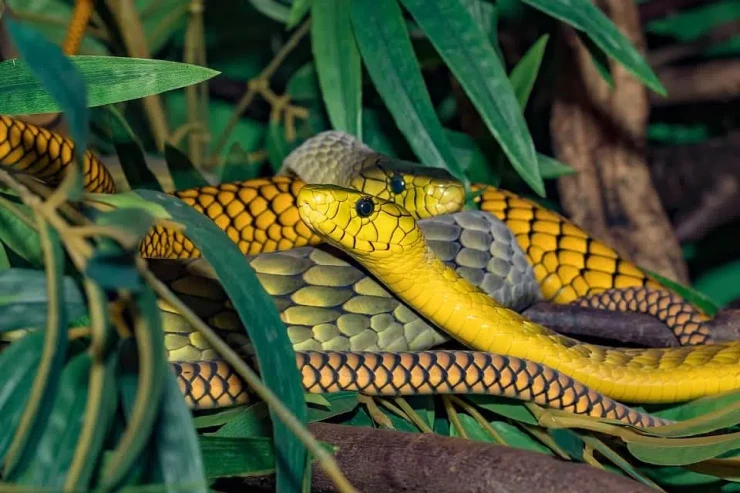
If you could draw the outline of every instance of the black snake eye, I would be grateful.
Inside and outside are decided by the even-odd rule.
[[[399,174],[395,174],[390,178],[390,183],[391,191],[395,194],[399,194],[406,190],[406,186],[405,181],[403,175]]]
[[[374,209],[374,204],[371,198],[367,197],[363,197],[356,201],[355,207],[358,215],[364,218],[369,217],[372,213]]]

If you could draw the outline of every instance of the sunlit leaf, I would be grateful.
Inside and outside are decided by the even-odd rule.
[[[69,56],[71,64],[82,76],[87,87],[87,97],[78,103],[83,107],[93,107],[141,98],[200,83],[219,74],[217,71],[201,66],[172,61],[123,57],[95,56]],[[0,113],[8,115],[17,115],[43,113],[69,110],[52,97],[39,91],[41,86],[34,76],[28,64],[22,60],[12,59],[0,63]],[[73,134],[74,141],[81,147],[84,140]]]

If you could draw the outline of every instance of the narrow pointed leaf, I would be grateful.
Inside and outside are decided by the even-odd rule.
[[[48,304],[47,281],[45,273],[39,270],[18,268],[10,268],[0,272],[0,331],[6,331],[31,327],[45,327],[47,320],[47,310]],[[66,276],[62,281],[63,300],[70,320],[76,319],[87,313],[86,302],[74,279]]]
[[[430,2],[423,0],[401,0],[425,33],[470,98],[489,130],[494,136],[513,166],[532,189],[540,195],[545,196],[544,184],[537,165],[533,142],[504,66],[485,36],[460,0],[437,0]]]
[[[160,412],[152,438],[153,454],[162,475],[161,479],[154,477],[154,482],[162,482],[168,492],[186,491],[196,493],[207,491],[207,483],[205,470],[191,412],[186,404],[176,379],[172,372],[168,370],[164,387]]]
[[[731,434],[703,437],[697,437],[668,440],[661,438],[654,438],[627,443],[627,448],[637,459],[650,464],[671,466],[672,465],[684,465],[696,463],[709,459],[716,458],[727,452],[740,449],[740,432]]]
[[[294,28],[298,23],[302,21],[311,8],[312,4],[314,0],[294,0],[291,6],[287,23],[286,22],[286,27],[290,29]]]
[[[362,77],[360,55],[352,28],[350,9],[346,8],[346,0],[314,0],[312,10],[312,21],[311,28],[313,52],[322,94],[334,130],[344,131],[362,139]]]
[[[520,107],[524,109],[528,101],[533,87],[538,75],[549,37],[546,33],[538,39],[527,51],[512,70],[509,76],[509,79]]]
[[[178,149],[166,143],[164,150],[165,158],[175,186],[175,190],[182,190],[199,187],[206,186],[209,184],[191,162],[189,158]]]
[[[216,76],[219,72],[205,67],[177,62],[160,60],[106,56],[69,56],[71,63],[83,77],[87,87],[87,95],[81,104],[87,107],[94,107],[141,98],[200,83]],[[41,85],[34,77],[27,63],[17,59],[0,62],[0,114],[13,115],[33,114],[68,110],[50,95],[40,93]],[[76,135],[74,140],[80,145],[80,141]]]
[[[375,86],[398,127],[404,135],[415,153],[425,166],[445,168],[457,179],[466,184],[469,182],[456,160],[431,101],[420,71],[401,10],[395,0],[351,0],[351,14],[355,35],[364,63]]]
[[[160,314],[156,297],[150,287],[147,286],[136,292],[133,299],[136,304],[137,317],[133,324],[133,330],[137,346],[139,369],[139,376],[137,390],[130,417],[123,435],[101,475],[101,488],[113,488],[124,482],[129,473],[137,464],[137,460],[149,441],[160,406],[163,386],[167,368],[164,364],[166,352]]]
[[[61,490],[70,465],[85,417],[85,405],[88,393],[88,378],[92,363],[89,354],[81,353],[71,360],[62,373],[56,398],[50,410],[49,422],[33,452],[31,462],[18,479],[19,484]]]
[[[63,112],[68,122],[71,135],[78,154],[86,148],[88,130],[89,110],[86,104],[87,99],[86,82],[82,75],[60,49],[36,31],[6,16],[3,19],[17,47],[21,60],[12,59],[0,63],[0,113],[10,115],[22,107],[32,107],[42,101],[56,109],[36,113],[59,111]]]
[[[652,90],[661,95],[665,95],[666,91],[655,74],[642,56],[626,37],[622,34],[613,22],[589,0],[521,0],[526,4],[566,23],[577,29],[586,33],[598,47],[620,63]]]
[[[47,279],[47,294],[49,301],[47,308],[47,320],[44,345],[40,363],[32,384],[26,409],[8,451],[4,468],[4,478],[12,481],[17,478],[17,473],[24,469],[33,455],[49,421],[49,416],[58,391],[60,376],[66,359],[68,343],[67,334],[67,318],[66,307],[63,301],[62,284],[64,264],[64,254],[59,237],[44,221],[38,221],[42,241]]]
[[[204,259],[212,266],[238,314],[254,347],[260,368],[269,368],[261,376],[265,383],[303,425],[307,422],[307,412],[303,394],[303,388],[296,364],[292,345],[272,299],[264,290],[255,273],[238,248],[223,231],[205,216],[173,197],[165,194],[146,190],[135,192],[148,202],[164,208],[174,220],[186,226],[184,233],[201,252]],[[282,458],[278,468],[278,482],[285,481],[292,487],[299,488],[301,483],[307,461],[307,450],[276,416],[271,414],[277,455]]]
[[[43,331],[33,331],[0,352],[0,463],[4,462],[5,457],[23,413],[29,396],[29,389],[31,385],[39,364],[43,347],[44,335]]]

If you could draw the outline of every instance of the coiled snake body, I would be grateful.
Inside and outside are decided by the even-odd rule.
[[[581,413],[620,419],[633,424],[656,425],[663,422],[617,403],[557,371],[557,360],[550,368],[512,356],[502,356],[463,351],[403,353],[348,353],[326,351],[297,353],[305,387],[310,391],[358,390],[366,393],[388,395],[442,392],[493,393],[520,398]],[[319,243],[323,235],[299,219],[294,198],[305,188],[303,181],[286,176],[177,192],[179,197],[213,219],[245,253],[257,253]],[[458,211],[462,204],[462,190],[459,184],[410,171],[394,171],[392,161],[343,134],[328,132],[304,144],[285,162],[289,171],[296,172],[295,165],[324,160],[325,168],[334,170],[334,178],[323,181],[351,187],[381,199],[391,199],[419,218]],[[5,117],[0,122],[0,162],[54,183],[71,160],[73,145],[66,138]],[[243,402],[246,393],[226,364],[215,361],[173,363],[187,397],[194,407],[208,407]],[[152,231],[142,243],[141,253],[146,256],[177,258],[198,257],[198,252],[186,238],[160,228]],[[670,308],[679,307],[679,311],[663,318],[680,334],[702,333],[703,327],[683,300],[663,297],[657,301]],[[110,176],[100,162],[88,151],[83,161],[83,175],[86,189],[110,194],[115,190]],[[529,220],[530,234],[516,229],[518,242],[538,243],[537,222]],[[524,246],[544,287],[551,286],[536,260],[538,252]],[[484,192],[483,209],[494,210],[506,222],[508,211],[487,207],[499,198],[487,200]],[[649,311],[652,299],[646,298],[646,303],[612,307]],[[582,252],[585,273],[597,265],[588,266],[589,256],[600,252],[586,249]],[[592,297],[590,303],[601,306],[613,299]],[[391,282],[393,292],[415,308],[414,300],[405,298]],[[601,283],[593,283],[586,295],[605,289]],[[612,287],[626,285],[613,276]],[[571,227],[564,219],[558,217],[558,224]],[[576,278],[565,281],[558,271],[563,287]],[[552,259],[540,263],[552,269]],[[544,210],[532,205],[535,216]],[[571,234],[564,229],[559,234],[561,238]],[[448,330],[439,320],[432,318],[433,322]],[[678,319],[684,310],[691,315]],[[685,343],[702,342],[695,337]],[[562,293],[558,301],[568,301]]]

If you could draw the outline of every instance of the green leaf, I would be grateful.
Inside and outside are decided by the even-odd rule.
[[[82,75],[87,87],[87,97],[79,103],[84,107],[93,107],[141,98],[200,83],[219,74],[217,71],[201,66],[163,60],[102,56],[70,56],[71,65]],[[50,96],[39,92],[41,85],[35,79],[27,63],[22,60],[12,59],[0,63],[0,113],[8,115],[20,115],[64,111],[69,111]],[[75,141],[80,147],[84,141],[73,135]]]
[[[273,444],[271,439],[254,437],[250,438],[231,438],[204,436],[200,436],[199,439],[208,478],[214,478],[236,476],[244,477],[270,474],[275,471],[275,457]],[[329,444],[320,442],[321,447],[331,454],[335,453],[334,448]]]
[[[286,26],[287,29],[292,29],[302,21],[311,8],[312,4],[314,0],[293,0],[290,10],[288,20]]]
[[[292,100],[302,101],[309,100],[319,99],[321,95],[316,68],[313,62],[309,62],[304,65],[293,73],[287,85],[286,91],[290,96]]]
[[[326,420],[352,411],[359,405],[357,392],[337,392],[339,393],[327,394],[322,395],[331,404],[328,409],[324,408],[308,407],[308,422],[311,423]]]
[[[509,80],[514,91],[517,100],[521,108],[525,108],[535,82],[539,73],[541,64],[547,45],[549,35],[545,34],[536,41],[523,56],[512,70],[509,76]]]
[[[541,174],[544,179],[554,179],[563,176],[571,175],[577,173],[577,171],[569,166],[566,165],[555,159],[539,153],[537,155],[538,166]]]
[[[406,27],[401,9],[395,0],[351,0],[351,13],[356,39],[366,67],[375,86],[398,127],[405,136],[414,152],[426,166],[445,168],[457,179],[467,186],[470,182],[456,161],[425,86]]]
[[[162,478],[154,478],[155,482],[162,482],[169,487],[168,491],[206,492],[208,484],[199,442],[191,412],[184,399],[174,374],[169,370],[166,375],[159,416],[155,424],[152,440],[153,456],[161,471]]]
[[[232,419],[244,412],[248,408],[258,404],[252,404],[251,406],[245,405],[216,410],[212,412],[194,417],[193,421],[196,428],[199,429],[221,426],[227,423]]]
[[[38,233],[24,221],[6,207],[0,206],[0,241],[16,254],[27,261],[34,267],[39,267],[43,266],[43,255],[41,249]],[[27,213],[24,217],[30,218],[32,213],[28,207],[14,202],[16,206],[21,213]]]
[[[437,0],[433,2],[422,0],[401,0],[433,44],[462,86],[488,128],[494,136],[513,166],[525,181],[540,196],[545,196],[544,184],[537,165],[532,139],[503,64],[460,0]]]
[[[565,22],[578,30],[585,32],[594,42],[601,49],[624,66],[629,71],[656,93],[665,96],[666,91],[646,61],[637,50],[606,15],[599,10],[590,0],[521,0],[525,3],[555,18]]]
[[[255,273],[238,248],[223,231],[205,216],[171,196],[156,192],[143,190],[136,193],[148,202],[164,207],[175,220],[187,226],[184,233],[202,253],[204,259],[212,266],[239,316],[254,347],[260,368],[270,368],[262,374],[262,379],[299,421],[305,424],[307,420],[307,412],[303,394],[303,388],[296,364],[294,352],[285,328],[275,307],[274,301],[264,290]],[[307,450],[276,416],[272,414],[274,437],[278,455],[284,459],[278,466],[277,483],[287,481],[296,488],[301,484],[307,460]]]
[[[290,13],[290,8],[275,0],[249,0],[250,3],[256,10],[275,21],[282,23],[286,23],[289,19]]]
[[[62,373],[56,398],[52,403],[48,424],[33,451],[33,458],[18,480],[19,484],[61,490],[66,478],[85,417],[85,408],[88,392],[88,379],[92,363],[89,353],[83,352],[72,359]]]
[[[311,28],[313,53],[321,89],[331,123],[335,130],[344,131],[362,139],[362,76],[360,55],[352,28],[350,9],[346,8],[346,0],[315,0],[312,9],[312,23]]]
[[[660,438],[641,437],[641,442],[628,442],[627,447],[635,458],[650,464],[671,466],[693,464],[706,460],[719,457],[727,452],[740,449],[740,432],[715,436],[708,436],[667,440]]]
[[[278,121],[270,121],[268,128],[266,140],[266,149],[273,172],[277,172],[282,166],[283,161],[292,150],[295,147],[286,142],[285,133],[283,125]]]
[[[107,112],[111,117],[109,121],[112,141],[122,169],[128,183],[132,189],[144,188],[162,191],[160,183],[147,165],[142,146],[136,137],[133,131],[119,111],[114,106],[106,106]]]
[[[591,39],[576,31],[579,38],[583,43],[588,52],[594,66],[606,84],[612,89],[615,87],[614,80],[612,75],[608,57],[605,52],[598,47]]]
[[[28,328],[42,328],[46,326],[48,304],[47,279],[44,271],[31,269],[11,268],[0,271],[0,331],[7,331]],[[62,281],[63,303],[67,312],[69,320],[73,320],[87,313],[86,301],[74,279],[67,276]]]
[[[29,390],[37,370],[43,349],[44,331],[32,331],[0,352],[0,395],[0,462],[4,462],[5,457],[24,411],[30,394]]]
[[[58,393],[60,376],[66,359],[68,346],[67,329],[68,317],[63,300],[62,284],[64,264],[64,252],[58,235],[45,221],[39,220],[38,224],[44,252],[45,268],[47,279],[47,296],[49,300],[47,308],[47,318],[44,345],[40,363],[29,391],[30,395],[22,418],[8,450],[4,466],[4,479],[14,481],[32,458],[48,424],[52,407]]]
[[[133,295],[136,316],[133,322],[133,333],[137,345],[139,376],[135,399],[131,407],[130,416],[123,434],[108,462],[101,473],[100,486],[104,489],[111,489],[123,483],[131,470],[137,466],[137,460],[149,441],[161,404],[163,388],[167,370],[165,354],[164,335],[161,324],[161,317],[156,298],[151,288],[147,285]]]
[[[527,424],[534,425],[538,425],[538,421],[526,407],[523,403],[499,397],[480,395],[469,395],[464,398],[478,407],[502,416]]]
[[[215,436],[231,438],[242,438],[262,436],[270,436],[271,432],[271,422],[267,419],[269,411],[267,405],[263,402],[259,402],[250,406],[237,415],[233,417],[218,430],[213,433],[208,433],[209,436]]]
[[[168,144],[165,144],[164,152],[165,158],[175,186],[175,190],[182,190],[201,187],[210,185],[190,161],[190,159],[177,148]]]
[[[714,316],[719,311],[719,307],[715,302],[705,295],[698,291],[689,287],[683,285],[665,277],[657,273],[644,268],[641,268],[645,273],[654,278],[660,283],[677,293],[687,301],[694,304],[703,310],[708,316]]]
[[[10,259],[9,258],[6,250],[2,243],[0,241],[0,271],[11,267]]]
[[[273,473],[275,469],[274,451],[272,439],[263,437],[239,438],[230,438],[210,436],[200,436],[198,437],[207,477],[212,478],[235,476],[263,475]]]
[[[707,270],[697,277],[694,283],[695,288],[692,292],[691,296],[698,295],[707,300],[715,306],[718,304],[723,305],[740,298],[740,285],[737,281],[740,277],[740,260],[734,260],[717,266]],[[711,311],[712,315],[717,311]]]
[[[63,53],[60,48],[47,40],[40,34],[34,30],[16,22],[11,17],[5,16],[4,21],[22,60],[11,59],[0,63],[0,114],[13,115],[12,108],[31,107],[42,100],[53,106],[55,110],[39,111],[38,113],[60,111],[64,113],[68,123],[72,139],[75,143],[76,153],[81,156],[87,145],[89,111],[86,104],[87,94],[86,82],[83,76]]]
[[[583,434],[581,437],[583,441],[589,445],[609,460],[619,468],[634,479],[639,481],[648,486],[654,488],[658,487],[655,483],[649,479],[644,475],[628,461],[597,438],[589,434]]]

